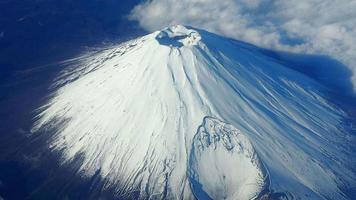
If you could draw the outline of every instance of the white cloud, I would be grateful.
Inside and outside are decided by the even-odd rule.
[[[149,31],[153,31],[170,25],[179,24],[184,24],[202,28],[213,32],[237,39],[249,42],[264,47],[304,53],[313,53],[329,55],[339,60],[348,66],[354,72],[353,81],[355,87],[356,85],[356,0],[300,0],[296,1],[274,0],[223,0],[219,1],[213,0],[150,0],[136,6],[131,12],[131,19],[137,20],[142,27]]]

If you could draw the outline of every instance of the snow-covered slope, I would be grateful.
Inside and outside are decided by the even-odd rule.
[[[188,172],[193,192],[198,199],[251,199],[260,195],[268,184],[268,178],[265,170],[258,158],[249,140],[234,127],[219,120],[210,117],[206,117],[203,122],[193,140],[193,146],[191,150],[188,167]]]
[[[33,132],[39,134],[52,134],[49,149],[62,152],[64,163],[69,163],[79,155],[82,157],[81,173],[88,177],[98,172],[106,183],[105,187],[115,187],[121,197],[128,197],[134,193],[139,193],[141,198],[164,199],[243,199],[282,197],[301,199],[348,199],[342,188],[356,185],[356,176],[350,168],[354,155],[350,148],[352,137],[342,125],[347,116],[341,109],[329,103],[323,95],[326,88],[308,77],[282,65],[272,58],[260,53],[258,48],[209,33],[204,31],[177,25],[148,35],[107,50],[81,61],[78,66],[64,71],[55,83],[57,88],[47,104],[41,108]]]

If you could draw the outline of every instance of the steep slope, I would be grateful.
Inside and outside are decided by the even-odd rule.
[[[87,177],[99,172],[107,188],[115,187],[121,197],[127,197],[138,192],[141,198],[166,199],[222,199],[250,199],[268,195],[299,199],[347,199],[342,187],[355,185],[356,176],[349,168],[355,155],[350,149],[352,137],[341,123],[348,117],[342,110],[328,102],[322,94],[327,89],[306,76],[283,66],[271,58],[260,53],[258,48],[221,37],[204,31],[177,25],[109,49],[82,61],[78,67],[64,71],[56,82],[56,90],[48,103],[41,108],[33,132],[39,134],[52,134],[49,149],[62,152],[64,163],[69,163],[78,156],[82,156],[81,172]]]

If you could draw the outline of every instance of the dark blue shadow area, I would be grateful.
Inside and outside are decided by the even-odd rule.
[[[89,46],[95,46],[113,42],[118,42],[132,38],[143,33],[143,30],[138,27],[137,24],[127,19],[130,10],[142,0],[128,0],[124,1],[118,0],[74,0],[1,0],[0,6],[0,80],[5,79],[13,70],[25,69],[40,65],[46,64],[73,56]]]
[[[212,200],[212,198],[203,190],[203,186],[197,181],[193,178],[189,178],[189,180],[191,184],[191,186],[193,193],[197,199],[206,200]]]
[[[282,52],[267,50],[261,50],[263,54],[273,58],[278,62],[290,68],[306,75],[322,84],[327,87],[339,93],[349,95],[353,95],[353,86],[351,80],[352,75],[352,71],[346,66],[340,62],[327,56],[319,55],[314,55],[296,54],[292,53]]]
[[[185,38],[187,36],[177,36],[170,38],[167,36],[165,37],[156,37],[156,39],[161,45],[170,46],[174,47],[179,48],[183,46],[183,43],[178,40],[180,40]]]
[[[349,118],[344,121],[346,126],[350,127],[350,134],[356,135],[356,114],[356,93],[351,82],[352,72],[347,66],[336,60],[327,56],[319,55],[309,55],[281,52],[263,49],[259,49],[262,53],[280,63],[284,66],[288,67],[305,75],[315,80],[330,90],[324,95],[330,102],[340,107],[348,114]],[[352,148],[356,149],[356,144]]]
[[[356,93],[351,82],[352,72],[349,68],[340,62],[328,56],[318,55],[309,55],[275,51],[263,49],[259,49],[262,53],[280,63],[284,66],[299,72],[307,76],[328,88],[328,91],[325,91],[324,96],[329,102],[337,106],[347,113],[347,118],[343,119],[342,125],[348,129],[349,133],[356,136]],[[356,193],[355,188],[346,190],[345,193],[353,197]],[[356,142],[351,148],[356,152]],[[356,171],[356,166],[352,167],[353,171]]]
[[[0,196],[5,199],[69,199],[120,199],[113,196],[114,192],[109,190],[111,189],[103,190],[104,185],[98,172],[89,178],[80,177],[76,172],[81,161],[79,159],[71,164],[71,166],[63,166],[58,163],[59,156],[52,153],[52,155],[41,155],[41,161],[39,162],[35,156],[27,156],[24,161],[0,161]]]

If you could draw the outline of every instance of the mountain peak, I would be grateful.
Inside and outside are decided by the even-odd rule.
[[[81,61],[75,69],[66,70],[58,80],[60,86],[51,97],[47,105],[43,106],[33,130],[53,131],[49,148],[61,152],[67,164],[81,155],[80,173],[89,176],[99,173],[108,188],[117,187],[118,193],[131,194],[138,191],[141,199],[193,199],[197,197],[223,199],[253,199],[274,193],[293,199],[347,199],[340,185],[355,185],[356,176],[350,169],[353,152],[347,148],[352,142],[348,129],[343,126],[346,116],[339,107],[329,102],[323,94],[325,88],[313,80],[285,66],[267,55],[261,54],[258,48],[238,43],[217,35],[185,26],[177,25],[106,50]]]
[[[177,47],[188,46],[197,45],[200,40],[201,40],[201,36],[199,32],[195,29],[191,27],[180,25],[173,25],[175,26],[168,27],[158,32],[155,38],[160,44],[164,45]]]

